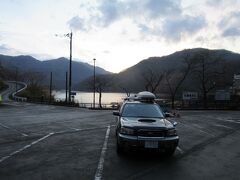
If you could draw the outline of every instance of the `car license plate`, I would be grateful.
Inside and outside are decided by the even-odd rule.
[[[145,148],[158,148],[158,141],[145,141]]]

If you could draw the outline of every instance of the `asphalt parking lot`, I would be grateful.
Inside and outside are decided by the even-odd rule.
[[[114,129],[115,121],[111,111],[96,111],[84,109],[20,103],[11,102],[5,105],[0,105],[0,179],[66,179],[164,179],[239,179],[240,175],[240,112],[236,111],[180,111],[180,118],[172,119],[178,122],[177,130],[180,137],[180,143],[173,157],[169,158],[164,157],[164,155],[150,152],[131,152],[120,156],[116,153]]]

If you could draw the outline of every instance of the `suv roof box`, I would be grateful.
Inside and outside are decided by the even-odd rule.
[[[156,97],[153,93],[146,91],[142,91],[144,92],[139,92],[136,96],[137,100],[141,101],[152,102],[156,99]]]

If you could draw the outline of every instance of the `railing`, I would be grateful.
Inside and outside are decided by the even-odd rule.
[[[11,94],[13,95],[12,96],[13,100],[22,102],[26,102],[27,100],[27,98],[25,97],[16,96],[16,94],[26,89],[27,88],[27,84],[23,82],[9,81],[7,82],[12,83],[16,83],[24,87],[22,88],[21,88],[15,92]]]
[[[120,105],[119,103],[102,104],[101,103],[101,107],[100,104],[96,103],[94,107],[93,103],[78,103],[80,108],[84,108],[97,109],[118,109]]]

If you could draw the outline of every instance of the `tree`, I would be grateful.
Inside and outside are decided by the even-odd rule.
[[[154,93],[158,90],[157,89],[159,86],[163,78],[163,74],[158,72],[159,71],[154,71],[153,69],[149,68],[142,74],[142,78],[143,77],[145,84],[145,90]]]
[[[0,80],[4,78],[4,69],[2,65],[1,66],[1,61],[0,64]]]
[[[96,92],[100,93],[99,94],[99,108],[102,108],[102,93],[105,89],[105,88],[109,86],[109,81],[102,75],[98,75],[100,76],[96,76],[95,83]]]
[[[131,94],[129,90],[127,88],[120,86],[118,87],[123,90],[126,94],[127,97],[130,97],[130,93]]]
[[[194,68],[194,62],[191,56],[188,52],[185,52],[182,57],[183,65],[183,66],[180,70],[180,72],[178,69],[174,69],[166,71],[164,75],[166,82],[168,88],[170,93],[171,99],[172,110],[173,109],[175,108],[174,102],[175,104],[175,98],[178,91],[180,87],[184,81]]]
[[[197,81],[199,81],[200,87],[199,86],[202,95],[203,103],[204,108],[207,108],[207,94],[212,90],[215,88],[216,88],[218,79],[222,79],[221,78],[225,73],[224,60],[220,57],[212,54],[211,55],[209,50],[202,50],[202,51],[195,55],[196,65],[196,67],[194,71],[194,75]]]
[[[32,97],[40,97],[44,94],[47,94],[44,92],[44,88],[42,86],[44,79],[45,81],[45,77],[42,73],[36,72],[26,72],[28,73],[24,73],[23,77],[24,81],[28,84],[28,87],[26,91],[28,92],[27,94]]]
[[[4,67],[0,61],[0,80],[10,80],[14,79],[14,77],[15,73],[9,69],[8,70],[5,66]]]

